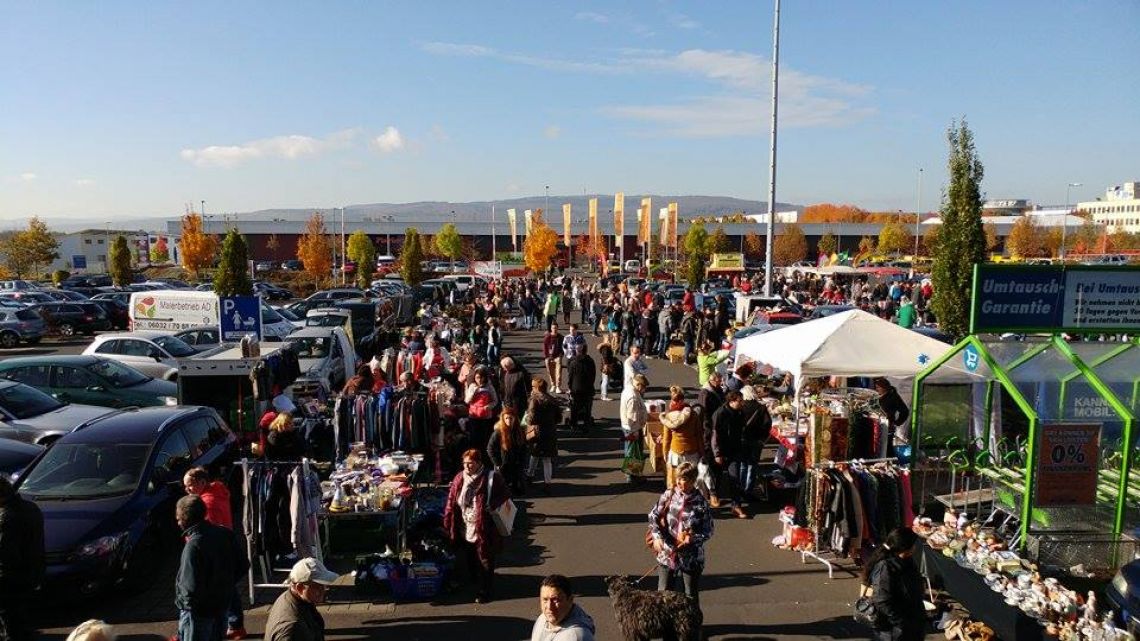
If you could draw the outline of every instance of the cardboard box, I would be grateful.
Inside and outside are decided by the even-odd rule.
[[[675,344],[669,346],[666,353],[668,358],[671,363],[684,363],[684,346]]]
[[[659,414],[653,413],[646,424],[643,437],[645,449],[647,456],[645,475],[656,474],[665,475],[665,461],[663,447],[660,440],[664,430]]]

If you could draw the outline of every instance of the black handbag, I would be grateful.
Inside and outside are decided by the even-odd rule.
[[[853,617],[857,622],[877,630],[882,628],[882,618],[874,604],[872,594],[872,588],[862,585],[860,595],[854,603],[853,613]]]

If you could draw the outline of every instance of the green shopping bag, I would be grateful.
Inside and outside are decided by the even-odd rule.
[[[623,473],[632,476],[642,476],[647,457],[644,451],[643,444],[640,438],[631,443],[628,454],[624,457],[621,469]]]

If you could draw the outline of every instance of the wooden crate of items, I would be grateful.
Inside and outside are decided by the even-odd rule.
[[[667,349],[667,354],[668,360],[672,363],[677,363],[679,364],[684,362],[684,346],[679,344],[671,344]]]

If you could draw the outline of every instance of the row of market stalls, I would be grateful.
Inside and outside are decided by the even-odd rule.
[[[794,547],[831,565],[846,558],[856,559],[892,525],[912,525],[924,537],[922,560],[926,571],[1004,639],[1058,637],[1091,638],[1108,628],[1081,606],[1090,590],[1118,607],[1126,605],[1128,589],[1117,570],[1137,557],[1137,529],[1140,525],[1140,473],[1134,469],[1137,446],[1134,425],[1140,394],[1140,270],[986,265],[977,268],[970,335],[951,347],[856,310],[742,339],[737,360],[754,360],[795,377],[794,402],[783,405],[781,449],[802,448],[790,459],[802,466],[804,489],[787,522],[801,531]],[[886,438],[876,441],[874,458],[853,429],[857,408],[876,400],[848,386],[852,377],[886,377],[911,403],[911,419],[900,432],[906,444],[892,452]],[[853,475],[857,483],[861,474],[879,486],[884,479],[897,479],[904,500],[898,515],[853,531],[841,531],[825,502]]]

